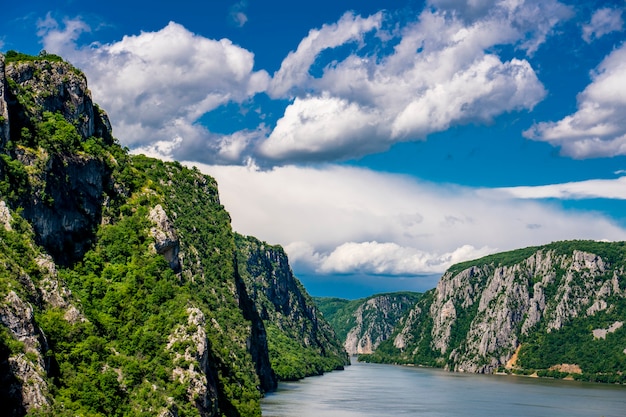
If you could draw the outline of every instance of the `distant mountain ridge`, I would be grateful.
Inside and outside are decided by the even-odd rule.
[[[497,254],[453,266],[443,275],[436,288],[425,293],[390,337],[372,354],[359,357],[366,361],[434,366],[456,371],[486,373],[507,372],[610,382],[626,383],[626,242],[566,241]]]
[[[419,300],[420,294],[411,292],[398,292],[394,293],[378,294],[366,298],[355,300],[348,300],[337,298],[319,297],[313,298],[326,318],[335,329],[339,338],[344,342],[344,347],[350,355],[366,354],[371,353],[385,340],[392,334],[394,328],[400,323],[407,312]]]

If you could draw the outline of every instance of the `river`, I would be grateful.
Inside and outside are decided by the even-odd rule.
[[[622,386],[500,375],[481,375],[452,373],[435,369],[359,363],[354,361],[343,371],[337,371],[295,382],[280,383],[277,391],[269,394],[262,400],[262,417],[382,417],[386,416],[473,417],[501,416],[512,417],[626,417],[626,387]]]

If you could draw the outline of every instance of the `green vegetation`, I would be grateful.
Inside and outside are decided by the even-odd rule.
[[[303,343],[296,338],[290,336],[287,332],[280,329],[269,320],[266,324],[269,351],[272,368],[281,381],[291,381],[314,375],[320,375],[327,372],[341,368],[346,364],[343,358],[339,355],[322,355],[319,350],[312,346],[303,346]]]
[[[522,369],[537,371],[540,376],[549,371],[551,367],[561,364],[577,364],[581,369],[583,373],[570,375],[576,379],[591,381],[618,383],[626,383],[626,355],[623,350],[626,345],[626,327],[622,326],[613,332],[607,333],[605,338],[594,338],[593,329],[607,329],[616,322],[624,322],[626,317],[626,300],[622,298],[613,299],[613,309],[601,311],[591,316],[577,317],[567,326],[557,331],[545,332],[534,332],[523,340],[519,355],[518,364]],[[550,377],[566,377],[569,373],[561,373]]]

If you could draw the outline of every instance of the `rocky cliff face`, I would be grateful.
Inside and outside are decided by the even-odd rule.
[[[544,350],[544,356],[552,355],[551,344],[564,335],[576,339],[576,343],[593,343],[594,336],[591,330],[579,330],[583,326],[608,328],[623,317],[626,291],[625,267],[626,253],[623,243],[577,242],[559,242],[544,247],[527,249],[493,256],[451,268],[441,279],[436,289],[423,298],[409,314],[394,336],[381,353],[387,360],[443,366],[454,371],[488,373],[503,369],[552,367],[587,359],[569,353],[559,356],[555,351],[552,360],[558,362],[538,366],[535,348]],[[622,352],[626,345],[626,337],[616,329],[611,348],[619,352],[616,363],[604,371],[612,373],[624,372],[626,357]],[[593,371],[582,366],[582,372]]]
[[[106,114],[93,105],[85,76],[67,63],[47,60],[5,62],[4,56],[1,61],[0,90],[0,147],[8,155],[21,163],[24,168],[24,179],[13,178],[13,182],[24,181],[22,190],[15,195],[16,203],[24,210],[22,215],[32,224],[39,242],[59,263],[68,264],[81,258],[95,238],[95,230],[101,219],[101,208],[106,194],[111,194],[110,171],[105,161],[94,155],[63,152],[61,141],[67,139],[85,141],[97,135],[107,146],[113,143],[110,125]],[[62,130],[68,123],[75,127],[74,138],[68,138],[69,133]],[[53,123],[52,114],[62,115],[65,124]],[[44,143],[49,146],[33,146],[37,142]],[[44,134],[49,141],[42,141]]]
[[[394,328],[401,323],[408,310],[412,308],[419,299],[420,293],[400,292],[399,293],[379,294],[364,299],[352,300],[319,297],[314,300],[326,318],[335,329],[340,339],[344,341],[344,346],[349,355],[371,354],[377,347],[393,333]]]
[[[236,240],[238,251],[239,271],[248,293],[255,302],[256,308],[269,330],[270,359],[279,376],[283,379],[295,379],[341,368],[349,363],[348,357],[338,341],[332,328],[321,316],[317,308],[300,283],[293,275],[286,255],[281,247],[269,245],[254,238],[237,235]],[[315,357],[314,364],[296,363],[308,356]]]
[[[260,396],[276,387],[276,376],[270,361],[266,326],[257,307],[260,303],[246,285],[237,265],[249,263],[237,250],[229,216],[220,203],[215,181],[197,170],[126,153],[112,136],[106,115],[92,103],[83,74],[57,57],[0,56],[0,170],[0,399],[3,415],[20,416],[29,413],[45,416],[66,414],[104,416],[137,414],[171,416],[260,416]],[[315,311],[298,303],[308,297],[302,288],[279,281],[266,283],[269,293],[276,294],[287,317],[294,318],[301,306],[309,316],[298,323],[309,330],[306,320],[315,319]],[[313,346],[327,335],[318,323],[308,340]],[[306,365],[324,355],[300,358]]]
[[[377,348],[380,343],[388,338],[392,333],[396,325],[400,324],[406,310],[413,306],[417,300],[411,296],[405,295],[399,295],[383,294],[366,300],[354,313],[355,321],[355,325],[347,334],[344,345],[349,354],[353,355],[366,354],[371,354]]]

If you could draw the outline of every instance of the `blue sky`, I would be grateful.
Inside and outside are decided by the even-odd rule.
[[[331,295],[353,298],[384,291],[429,289],[450,264],[499,251],[569,239],[626,240],[626,2],[622,0],[581,2],[546,0],[319,1],[306,3],[265,0],[197,2],[123,1],[93,2],[35,1],[4,4],[0,38],[0,51],[15,50],[36,55],[42,49],[61,55],[86,73],[94,100],[110,115],[116,137],[133,151],[196,166],[218,180],[222,202],[231,214],[234,230],[285,246],[296,274],[313,295]]]

